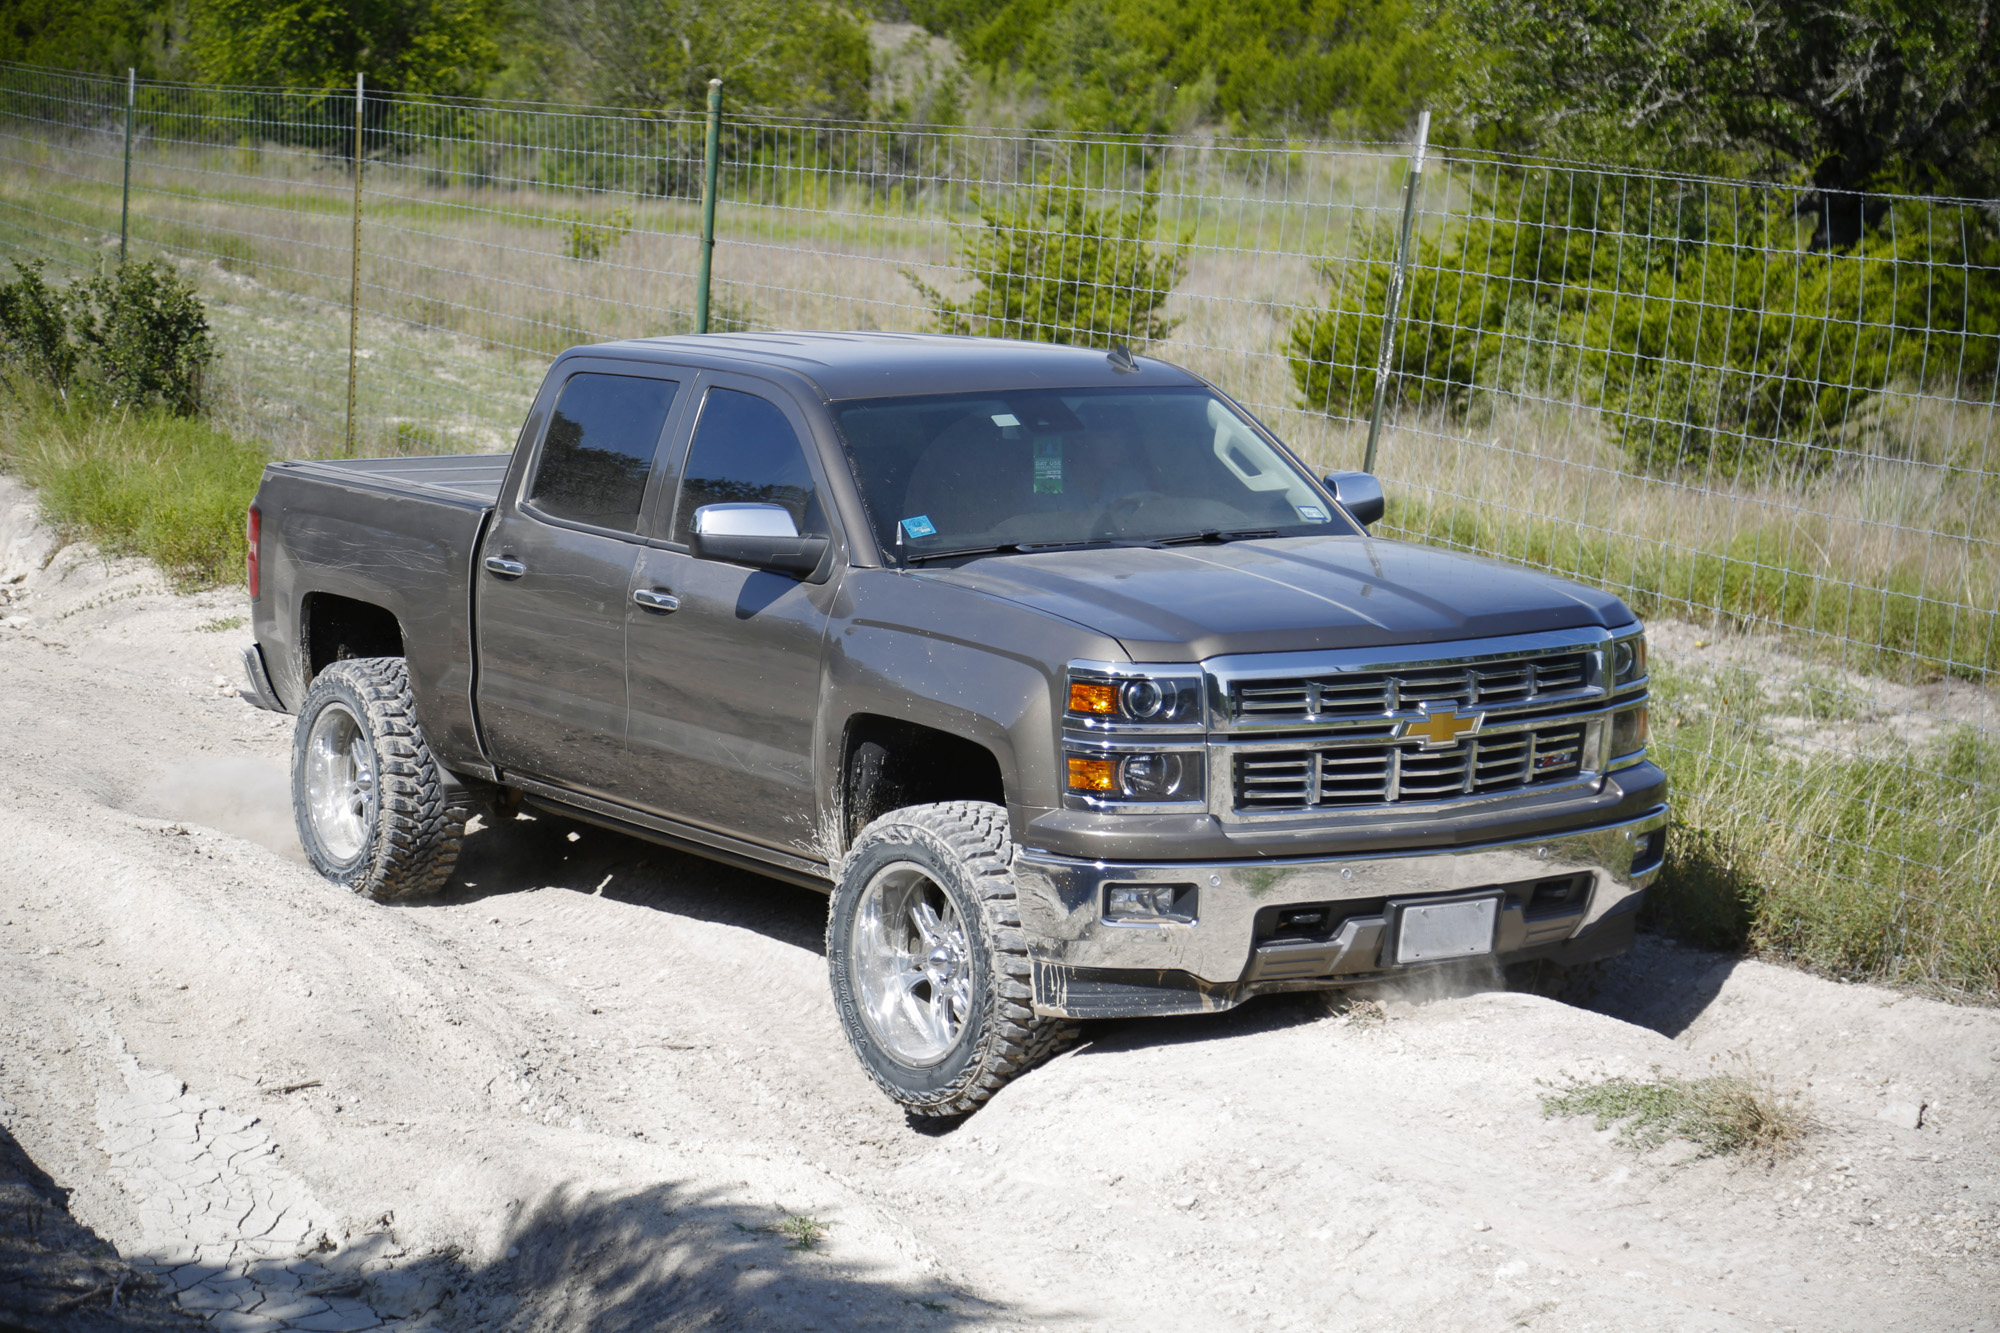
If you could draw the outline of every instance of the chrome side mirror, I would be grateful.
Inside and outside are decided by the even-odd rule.
[[[690,544],[696,558],[727,562],[810,577],[820,572],[830,549],[830,540],[823,536],[800,536],[790,512],[781,505],[761,503],[728,503],[703,506],[695,512]]]
[[[1372,474],[1359,471],[1336,471],[1325,475],[1324,482],[1355,521],[1365,528],[1380,520],[1385,513],[1385,499],[1383,489],[1378,478]]]

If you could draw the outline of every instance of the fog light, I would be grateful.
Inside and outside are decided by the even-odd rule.
[[[1619,760],[1644,752],[1649,732],[1648,708],[1642,706],[1638,708],[1622,711],[1613,715],[1609,751],[1612,761]]]
[[[1106,885],[1104,920],[1111,922],[1189,923],[1194,920],[1196,888],[1191,884],[1124,883]]]

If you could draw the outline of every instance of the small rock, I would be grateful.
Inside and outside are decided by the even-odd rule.
[[[1193,1195],[1186,1195],[1173,1200],[1174,1206],[1182,1210],[1191,1210],[1197,1205],[1198,1201],[1197,1197]]]
[[[1491,1230],[1490,1224],[1482,1220],[1473,1223],[1473,1230],[1477,1232],[1487,1232]]]
[[[1903,1129],[1914,1130],[1921,1128],[1926,1107],[1922,1104],[1902,1102],[1891,1102],[1877,1112],[1877,1118]]]

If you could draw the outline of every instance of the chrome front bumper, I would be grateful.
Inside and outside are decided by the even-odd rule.
[[[1664,805],[1640,817],[1563,835],[1415,853],[1250,862],[1142,864],[1082,861],[1029,850],[1017,851],[1014,869],[1020,913],[1034,959],[1038,1007],[1056,1014],[1075,1010],[1049,991],[1075,970],[1176,976],[1200,989],[1381,971],[1379,917],[1352,915],[1333,938],[1315,943],[1282,942],[1256,947],[1256,917],[1264,908],[1443,895],[1589,872],[1593,886],[1580,909],[1540,923],[1519,920],[1502,923],[1500,952],[1575,940],[1633,901],[1658,872],[1663,831],[1669,816]],[[1134,923],[1104,919],[1109,886],[1137,883],[1193,885],[1193,920]],[[1226,1007],[1204,1001],[1192,1008]]]

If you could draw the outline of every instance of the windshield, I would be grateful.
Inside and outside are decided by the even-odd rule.
[[[1356,531],[1307,477],[1228,405],[1206,388],[1031,390],[1027,391],[869,400],[833,404],[879,542],[906,560],[1017,547],[1217,540],[1238,536],[1349,535]]]

